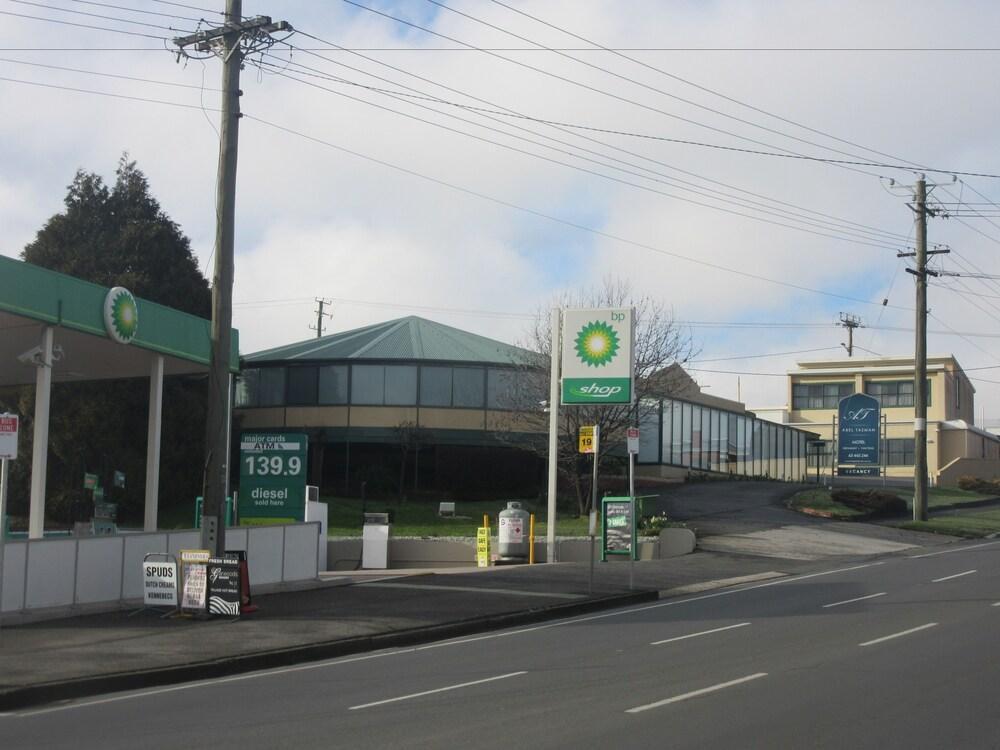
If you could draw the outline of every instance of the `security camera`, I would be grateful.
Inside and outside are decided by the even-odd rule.
[[[22,363],[36,365],[42,364],[42,346],[36,346],[18,355],[18,360]]]

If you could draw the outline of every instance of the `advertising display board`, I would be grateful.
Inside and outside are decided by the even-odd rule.
[[[595,434],[596,426],[581,426],[579,429],[579,453],[584,454],[593,454],[595,451]]]
[[[180,550],[183,585],[181,599],[181,610],[204,612],[206,606],[207,586],[207,573],[206,566],[211,557],[211,552],[207,550]]]
[[[240,563],[236,558],[210,558],[207,564],[207,606],[209,615],[239,617],[241,613]]]
[[[630,404],[634,398],[634,359],[633,355],[634,315],[632,309],[579,309],[563,311],[561,360],[561,404]]]
[[[630,555],[635,560],[636,542],[636,528],[633,499],[629,497],[605,497],[602,501],[602,525],[603,529],[601,557],[602,561],[606,560],[608,555]]]
[[[240,441],[240,467],[239,518],[242,525],[266,522],[300,522],[305,520],[308,436],[300,433],[279,433],[243,432]]]
[[[840,400],[838,411],[838,464],[861,465],[879,465],[880,404],[877,398],[864,394],[857,393]]]

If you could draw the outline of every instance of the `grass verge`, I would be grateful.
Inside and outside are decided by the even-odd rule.
[[[978,512],[965,512],[953,514],[936,516],[927,521],[917,522],[911,521],[895,525],[900,528],[919,531],[971,538],[980,538],[993,534],[1000,533],[1000,510],[991,510]]]
[[[788,501],[788,507],[803,513],[841,520],[863,520],[869,516],[865,512],[852,509],[832,499],[830,490],[823,488],[815,488],[798,492]],[[973,504],[990,499],[995,496],[953,488],[935,488],[928,490],[928,508],[947,506],[960,506],[967,503]],[[908,507],[912,508],[912,491],[902,491],[895,493],[907,502]],[[849,489],[870,489],[871,487],[857,486]]]

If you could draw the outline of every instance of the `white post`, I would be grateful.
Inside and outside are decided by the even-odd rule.
[[[4,458],[0,460],[0,622],[2,619],[3,585],[6,526],[6,514],[9,474],[9,463],[8,459]]]
[[[45,518],[45,503],[51,381],[51,372],[54,329],[48,326],[43,330],[41,346],[41,363],[37,365],[35,403],[33,422],[33,444],[29,520],[29,539],[38,539],[43,537]]]
[[[150,376],[146,477],[144,516],[144,531],[151,532],[157,530],[159,473],[161,444],[162,407],[164,367],[164,356],[156,355],[152,362]]]
[[[549,407],[548,476],[547,499],[547,543],[546,563],[556,562],[556,545],[555,540],[558,449],[558,409],[560,400],[559,381],[561,343],[561,314],[559,308],[552,308],[550,325],[551,353]]]

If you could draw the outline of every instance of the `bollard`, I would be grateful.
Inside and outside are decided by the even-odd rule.
[[[535,564],[535,515],[530,513],[529,526],[529,564]]]

